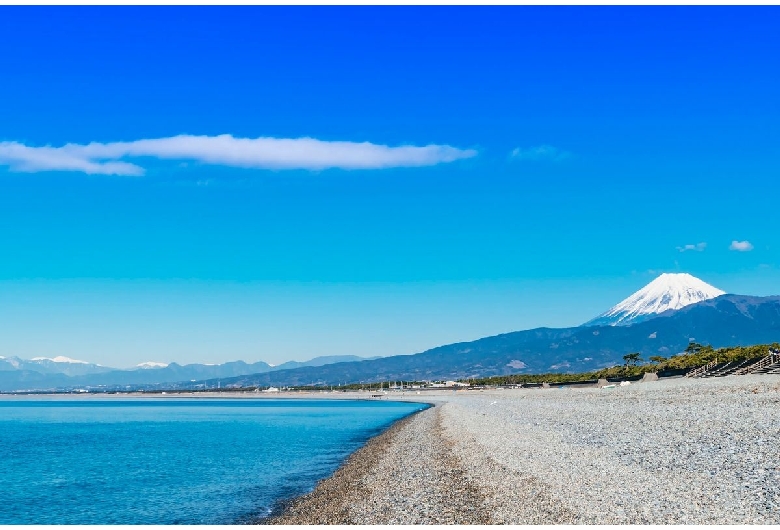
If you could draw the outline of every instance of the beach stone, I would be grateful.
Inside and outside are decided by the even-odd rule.
[[[646,372],[643,376],[642,380],[639,382],[647,382],[658,381],[659,379],[657,373],[654,373]]]
[[[780,437],[780,375],[755,374],[701,379],[677,378],[661,379],[654,385],[629,385],[608,393],[596,388],[563,388],[553,393],[522,389],[463,391],[426,391],[420,395],[392,396],[392,400],[435,402],[437,406],[403,420],[353,455],[334,476],[321,482],[314,492],[293,502],[283,514],[268,522],[295,524],[662,524],[709,525],[780,524],[780,470],[775,443]]]
[[[399,422],[352,456],[333,477],[323,480],[312,493],[293,502],[281,515],[264,521],[273,524],[482,524],[489,524],[491,520],[481,492],[467,477],[462,465],[452,451],[452,442],[443,435],[438,408],[431,408]]]

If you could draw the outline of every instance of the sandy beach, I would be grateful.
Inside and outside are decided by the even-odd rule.
[[[438,391],[404,395],[388,393],[383,399],[426,401],[436,406],[403,420],[356,452],[333,476],[321,482],[313,492],[290,503],[281,514],[263,522],[277,524],[761,524],[780,523],[780,376],[756,375],[706,379],[670,379],[607,389],[573,388]]]

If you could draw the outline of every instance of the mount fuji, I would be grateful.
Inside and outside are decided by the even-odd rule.
[[[644,287],[597,317],[585,323],[584,326],[623,326],[633,324],[647,320],[669,310],[675,310],[726,294],[725,292],[687,273],[664,273]]]

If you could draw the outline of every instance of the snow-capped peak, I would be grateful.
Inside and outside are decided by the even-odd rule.
[[[627,325],[635,323],[668,310],[675,310],[701,301],[711,299],[726,293],[687,273],[664,273],[644,287],[604,313],[584,325]]]
[[[148,361],[148,362],[139,363],[136,367],[137,368],[145,369],[164,368],[168,366],[168,363],[164,363],[152,361]]]
[[[93,364],[86,361],[79,360],[73,359],[63,356],[59,356],[52,358],[38,357],[30,359],[32,361],[49,361],[57,363],[84,364]]]

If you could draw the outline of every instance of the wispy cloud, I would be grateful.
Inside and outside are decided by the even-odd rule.
[[[748,240],[743,241],[739,241],[733,240],[729,246],[729,250],[743,252],[752,251],[754,247]]]
[[[701,242],[696,244],[688,244],[681,246],[676,247],[679,252],[694,251],[700,252],[706,250],[707,242]]]
[[[16,142],[0,142],[0,165],[9,166],[11,170],[23,172],[58,171],[75,171],[93,174],[136,176],[143,175],[145,171],[140,162],[132,163],[124,159],[138,157],[184,160],[235,167],[282,170],[287,169],[319,170],[332,168],[349,169],[376,169],[429,166],[473,157],[478,153],[471,149],[459,149],[448,145],[404,146],[393,147],[366,142],[326,141],[309,138],[286,139],[265,137],[255,138],[236,138],[231,135],[207,136],[180,135],[174,137],[107,143],[69,144],[59,147],[35,147]]]
[[[542,145],[537,147],[525,148],[518,147],[512,150],[509,158],[516,160],[538,160],[561,161],[571,156],[570,153],[562,150],[550,145]]]
[[[143,168],[133,164],[119,161],[97,161],[86,156],[77,149],[85,147],[71,144],[59,148],[49,147],[31,147],[15,142],[0,142],[0,165],[7,165],[12,170],[22,172],[57,171],[70,171],[83,172],[88,174],[127,175],[131,176],[143,174]]]

